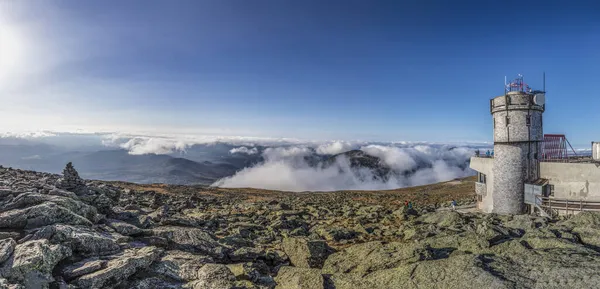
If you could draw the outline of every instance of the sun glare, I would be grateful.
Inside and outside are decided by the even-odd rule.
[[[24,64],[24,50],[25,50],[23,38],[20,34],[18,30],[8,25],[0,23],[0,76],[6,76],[21,69]]]

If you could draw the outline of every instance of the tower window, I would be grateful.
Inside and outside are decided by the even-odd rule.
[[[507,127],[510,123],[510,118],[507,114],[506,119],[506,125]]]
[[[481,183],[485,184],[486,182],[486,175],[482,173],[478,173],[478,182]]]
[[[529,115],[527,115],[526,120],[526,125],[529,126],[531,125],[531,116]]]

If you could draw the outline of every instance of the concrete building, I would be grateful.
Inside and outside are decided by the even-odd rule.
[[[493,118],[494,150],[492,157],[475,156],[471,158],[470,167],[478,172],[476,186],[478,208],[483,212],[503,214],[516,214],[537,212],[549,215],[574,211],[576,202],[581,210],[597,205],[600,211],[600,163],[591,159],[569,159],[565,143],[560,147],[554,143],[544,142],[543,123],[543,113],[545,109],[545,91],[533,91],[524,84],[521,77],[510,84],[504,94],[490,100],[490,111]]]

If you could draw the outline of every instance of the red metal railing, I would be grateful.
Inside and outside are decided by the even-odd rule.
[[[545,134],[543,144],[541,161],[560,162],[567,162],[569,159],[567,145],[570,147],[576,157],[577,155],[575,151],[566,138],[565,134]]]

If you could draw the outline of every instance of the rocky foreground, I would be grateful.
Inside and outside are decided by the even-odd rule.
[[[0,288],[291,288],[555,288],[599,288],[600,278],[600,214],[582,213],[569,219],[557,220],[528,216],[501,216],[436,210],[435,206],[419,206],[410,210],[388,199],[380,204],[363,195],[360,200],[341,194],[282,194],[278,199],[236,198],[229,195],[132,190],[103,182],[81,180],[72,166],[67,166],[63,176],[0,167]]]

